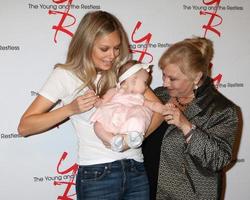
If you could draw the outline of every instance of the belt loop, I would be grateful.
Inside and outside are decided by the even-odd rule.
[[[134,167],[135,163],[136,162],[132,159],[130,159],[131,167]]]
[[[107,166],[108,170],[111,170],[112,168],[112,162],[108,163]]]

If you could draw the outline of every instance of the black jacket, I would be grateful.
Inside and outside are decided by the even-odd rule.
[[[219,92],[214,86],[211,79],[207,78],[201,87],[198,88],[195,100],[185,109],[184,114],[191,123],[195,124],[197,128],[193,132],[192,136],[188,144],[185,141],[182,132],[174,125],[169,126],[163,138],[161,149],[157,195],[158,200],[168,199],[171,200],[212,200],[219,199],[221,192],[221,171],[230,161],[232,157],[232,151],[235,138],[238,127],[238,107]],[[164,102],[170,98],[167,92],[166,88],[160,87],[154,91]]]

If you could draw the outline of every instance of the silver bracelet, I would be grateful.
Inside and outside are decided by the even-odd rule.
[[[192,124],[191,123],[191,128],[189,132],[185,135],[184,136],[185,140],[186,140],[193,134],[192,131],[193,130],[197,129],[196,128],[196,125]]]

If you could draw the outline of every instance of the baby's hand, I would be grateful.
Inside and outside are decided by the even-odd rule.
[[[102,103],[102,99],[98,97],[98,98],[95,104],[94,105],[95,108],[98,108]]]
[[[157,111],[158,109],[158,113],[162,114],[163,116],[166,112],[167,111],[170,109],[175,107],[175,105],[171,103],[167,103],[165,104],[160,104],[157,106],[156,104],[155,107],[156,109],[158,107]]]
[[[167,115],[165,114],[169,112],[168,111],[176,107],[175,106],[173,103],[166,103],[163,107],[161,114],[163,115]]]
[[[176,104],[171,103],[166,103],[164,106],[169,109],[177,107],[174,105]]]

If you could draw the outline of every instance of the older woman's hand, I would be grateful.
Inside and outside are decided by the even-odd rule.
[[[178,107],[171,103],[167,103],[166,105],[165,103],[165,108],[162,113],[166,122],[169,124],[175,125],[175,126],[181,130],[184,134],[185,136],[190,130],[192,125],[188,120],[181,110]]]

